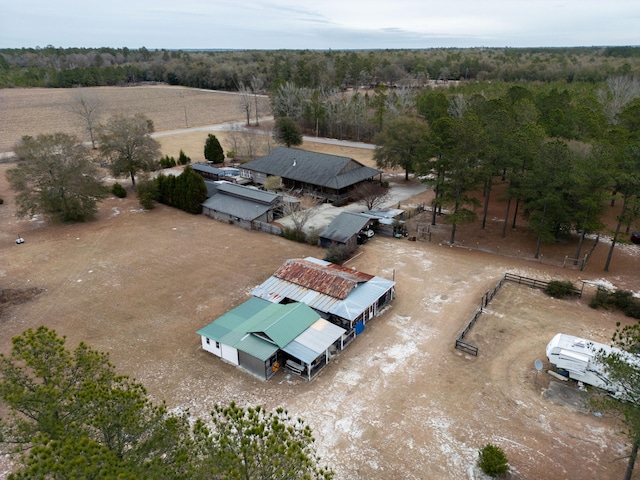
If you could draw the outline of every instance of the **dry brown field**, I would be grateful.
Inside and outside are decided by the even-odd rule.
[[[251,289],[269,276],[287,258],[325,255],[323,250],[162,207],[143,212],[134,197],[105,199],[95,221],[76,225],[48,225],[39,218],[18,219],[4,173],[12,164],[0,164],[0,192],[6,203],[0,207],[0,287],[6,289],[40,288],[43,292],[26,302],[2,305],[0,320],[0,352],[8,352],[12,336],[44,324],[66,336],[69,347],[83,341],[108,354],[118,370],[144,383],[153,399],[204,418],[214,403],[262,404],[271,409],[281,405],[307,421],[314,430],[320,455],[336,472],[336,479],[449,479],[482,478],[474,468],[478,449],[489,441],[503,448],[511,464],[510,479],[590,479],[621,478],[625,469],[625,440],[615,419],[567,406],[548,394],[552,379],[543,371],[535,378],[534,360],[542,359],[546,370],[545,346],[555,333],[564,332],[606,342],[615,328],[615,321],[628,322],[618,314],[589,309],[587,303],[594,289],[587,286],[583,299],[553,300],[539,291],[506,283],[466,339],[480,348],[477,358],[454,349],[454,341],[480,304],[480,298],[508,272],[540,279],[592,280],[638,291],[639,248],[626,245],[616,251],[610,272],[602,271],[607,244],[598,245],[585,272],[531,259],[522,254],[508,256],[508,250],[531,251],[531,240],[523,233],[511,235],[498,254],[471,249],[479,236],[498,235],[499,226],[483,232],[462,228],[457,248],[446,244],[446,231],[426,241],[373,237],[346,266],[397,281],[397,299],[311,383],[280,372],[268,382],[260,381],[200,349],[196,330],[247,299]],[[159,137],[166,152],[179,146],[187,152],[203,148],[202,130]],[[307,142],[302,146],[371,161],[371,151]],[[544,246],[544,257],[561,258],[573,245]],[[223,121],[242,121],[242,114],[231,103]],[[0,459],[0,478],[5,478],[12,466],[6,457]],[[402,203],[410,206],[427,201],[428,193]],[[490,216],[492,225],[498,224],[500,205],[495,205]],[[18,234],[27,240],[22,246],[14,243]],[[176,119],[166,130],[183,128]],[[14,91],[25,102],[29,91]],[[48,105],[41,105],[41,117],[48,114]],[[4,105],[9,92],[0,90]],[[162,107],[148,104],[150,113]]]
[[[0,152],[11,151],[14,145],[24,136],[62,132],[75,135],[86,141],[90,141],[84,120],[73,113],[81,97],[99,103],[99,118],[103,121],[116,114],[129,115],[143,113],[154,122],[155,129],[159,132],[246,120],[242,111],[237,94],[162,85],[152,86],[104,87],[73,89],[0,89]],[[269,116],[269,105],[267,97],[259,97],[260,116]]]

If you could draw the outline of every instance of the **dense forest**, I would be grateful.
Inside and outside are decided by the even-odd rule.
[[[640,74],[640,47],[520,48],[447,48],[412,50],[349,50],[345,51],[295,50],[241,50],[207,51],[159,50],[116,48],[59,48],[49,46],[42,48],[0,49],[0,88],[15,87],[57,87],[117,85],[138,82],[161,82],[192,87],[222,90],[236,90],[242,85],[249,85],[254,77],[260,78],[265,88],[270,90],[283,83],[292,82],[302,88],[333,88],[378,85],[413,86],[426,84],[430,81],[467,80],[516,82],[521,81],[601,82],[612,76]]]

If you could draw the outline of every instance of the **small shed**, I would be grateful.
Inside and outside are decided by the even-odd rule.
[[[362,231],[371,227],[378,220],[357,213],[341,212],[327,227],[319,236],[318,245],[324,248],[328,248],[333,245],[344,245],[349,248],[354,249],[358,243],[358,236]]]

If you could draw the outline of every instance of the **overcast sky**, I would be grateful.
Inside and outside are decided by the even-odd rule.
[[[16,0],[0,0],[0,48],[41,47],[120,47],[157,49],[351,49],[384,48],[588,46],[640,45],[640,0],[322,0]]]

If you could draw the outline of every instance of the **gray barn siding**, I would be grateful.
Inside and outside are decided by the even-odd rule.
[[[238,351],[239,365],[246,370],[262,379],[267,379],[266,366],[265,362],[254,357],[242,351]]]

